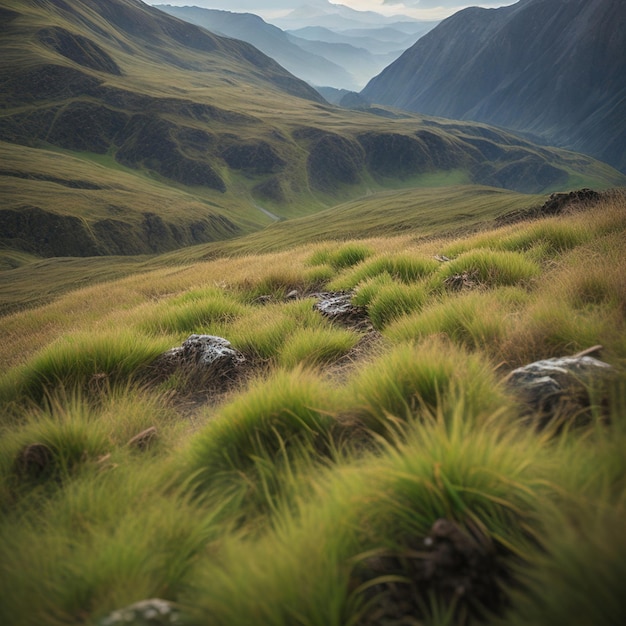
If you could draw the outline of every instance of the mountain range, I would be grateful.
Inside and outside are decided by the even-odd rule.
[[[583,152],[605,161],[626,173],[626,4],[621,0],[521,0],[514,5],[495,9],[468,8],[451,16],[419,40],[393,63],[370,81],[360,95],[370,101],[420,113],[458,119],[482,121],[523,133],[539,141]]]
[[[350,29],[326,28],[322,26],[308,26],[301,29],[287,32],[253,14],[209,9],[192,6],[155,5],[159,10],[205,28],[216,34],[243,40],[250,43],[275,60],[295,75],[315,86],[359,91],[374,76],[393,61],[420,36],[436,25],[436,22],[401,22],[375,28],[370,22],[349,22],[360,27]],[[323,14],[322,22],[327,23],[327,14]],[[310,19],[316,22],[316,13]],[[285,23],[292,23],[286,17]]]
[[[276,219],[307,215],[380,189],[423,185],[440,173],[460,182],[489,185],[530,193],[551,191],[584,181],[604,187],[623,184],[626,179],[607,166],[577,154],[542,147],[486,125],[426,118],[373,107],[370,111],[348,111],[328,104],[319,93],[248,43],[216,35],[134,0],[20,0],[0,0],[0,132],[1,246],[40,256],[88,256],[108,254],[147,254],[238,235],[259,229]]]

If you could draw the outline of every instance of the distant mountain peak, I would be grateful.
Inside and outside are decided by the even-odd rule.
[[[527,133],[545,142],[590,154],[626,172],[626,2],[619,0],[521,0],[516,4],[496,9],[468,8],[448,18],[420,40],[367,85],[362,94],[369,101],[436,116],[480,121]]]

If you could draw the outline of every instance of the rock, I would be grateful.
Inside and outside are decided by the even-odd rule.
[[[452,275],[446,278],[443,282],[447,288],[453,291],[459,291],[465,289],[471,289],[477,287],[480,283],[478,273],[466,271],[461,273]]]
[[[549,216],[559,215],[569,208],[590,207],[594,205],[602,198],[602,194],[593,190],[586,188],[566,193],[553,193],[543,205],[539,205],[524,209],[519,209],[505,214],[496,218],[494,222],[498,225],[504,225],[526,220],[536,219]]]
[[[352,328],[370,330],[372,326],[364,307],[352,304],[352,293],[348,292],[322,292],[313,294],[318,300],[312,307],[331,320]]]
[[[433,524],[428,535],[403,549],[386,552],[378,556],[371,557],[361,564],[355,584],[364,588],[367,610],[358,622],[359,626],[377,626],[381,624],[417,624],[424,615],[424,608],[434,598],[460,618],[459,623],[469,623],[468,614],[478,618],[484,608],[495,614],[501,613],[508,603],[501,584],[510,580],[511,576],[501,557],[509,555],[504,547],[497,545],[477,528],[470,525],[468,531],[451,520],[440,519]]]
[[[588,355],[589,351],[598,351],[598,346],[572,357],[554,358],[538,361],[516,369],[508,375],[506,382],[530,412],[540,417],[538,426],[544,426],[553,418],[559,415],[570,415],[576,418],[584,409],[588,409],[591,403],[588,390],[592,387],[602,385],[614,372],[611,365]]]
[[[234,376],[235,372],[246,360],[244,355],[232,347],[231,343],[227,340],[218,336],[193,334],[179,347],[173,348],[157,357],[151,369],[157,373],[157,378],[164,379],[177,372],[183,373],[194,380],[217,381]]]
[[[19,453],[15,461],[15,469],[19,476],[35,479],[42,477],[50,473],[55,463],[55,456],[51,448],[46,444],[37,442],[25,446]]]
[[[98,626],[168,626],[182,624],[179,611],[170,602],[160,599],[155,598],[138,602],[122,609],[116,610],[98,622]]]

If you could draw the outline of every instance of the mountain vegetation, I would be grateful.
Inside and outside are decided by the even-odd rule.
[[[626,176],[608,165],[571,151],[543,147],[496,127],[408,113],[378,105],[359,111],[337,107],[250,44],[214,34],[133,0],[0,0],[0,624],[23,626],[218,626],[540,626],[625,623],[626,513]]]
[[[552,145],[557,145],[588,154],[626,172],[626,79],[626,5],[619,0],[521,0],[515,4],[497,9],[470,8],[456,13],[419,40],[398,59],[372,80],[361,93],[367,100],[425,114],[457,119],[476,120],[521,132]]]
[[[600,163],[568,152],[539,147],[509,134],[477,124],[458,124],[377,109],[356,113],[329,106],[317,92],[247,43],[223,38],[133,0],[112,0],[104,7],[92,0],[68,2],[2,0],[0,151],[2,155],[0,182],[4,201],[0,212],[2,263],[9,267],[33,257],[155,254],[190,244],[221,240],[256,231],[278,218],[306,215],[385,188],[407,187],[437,173],[457,173],[463,181],[534,193],[585,185],[601,188],[624,184],[623,175]]]
[[[0,378],[0,622],[25,625],[146,623],[136,615],[162,615],[162,623],[302,625],[419,623],[443,625],[490,624],[621,623],[625,615],[621,592],[626,554],[624,535],[626,307],[623,243],[626,232],[626,199],[616,191],[578,202],[576,194],[523,207],[521,194],[491,190],[498,198],[470,232],[432,234],[428,224],[407,207],[405,229],[373,237],[364,223],[363,238],[284,243],[281,231],[265,232],[267,253],[239,250],[215,255],[209,243],[149,267],[127,269],[128,277],[74,290],[47,303],[0,317]],[[512,369],[539,359],[572,355],[599,344],[612,374],[546,413],[528,409],[510,384]],[[174,357],[186,338],[205,334],[222,337],[237,360],[228,370],[176,368]],[[319,299],[342,297],[348,316],[333,316]],[[358,237],[359,223],[346,206],[346,226]],[[489,196],[485,189],[466,208],[470,212]],[[439,212],[459,213],[458,199]],[[378,220],[384,224],[386,208],[380,205]]]

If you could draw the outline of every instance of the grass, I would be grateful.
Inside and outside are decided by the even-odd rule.
[[[154,596],[177,603],[189,624],[343,626],[382,623],[391,607],[406,607],[406,619],[432,624],[622,623],[625,614],[620,592],[624,546],[623,521],[626,492],[624,370],[626,364],[624,206],[615,200],[583,212],[474,233],[427,239],[408,233],[357,240],[314,242],[274,252],[226,255],[200,261],[171,256],[143,266],[143,273],[75,290],[43,305],[0,317],[2,371],[0,375],[0,622],[57,626],[69,623],[96,623],[113,610]],[[617,374],[583,426],[537,431],[527,426],[503,379],[512,368],[540,358],[568,355],[600,343]],[[451,602],[444,583],[424,583],[420,577],[426,538],[441,517],[478,536],[492,552],[491,584],[502,584],[508,603],[484,614],[476,605],[482,578],[467,587],[473,591]],[[185,391],[136,378],[146,364],[193,332],[212,332],[227,338],[249,361],[239,380],[223,389]],[[353,302],[365,308],[375,330],[334,323],[313,309],[312,291],[353,289]],[[154,427],[156,436],[144,448],[130,443],[136,435]],[[473,278],[456,291],[445,279],[462,273]],[[24,462],[25,449],[38,444],[42,461]]]

